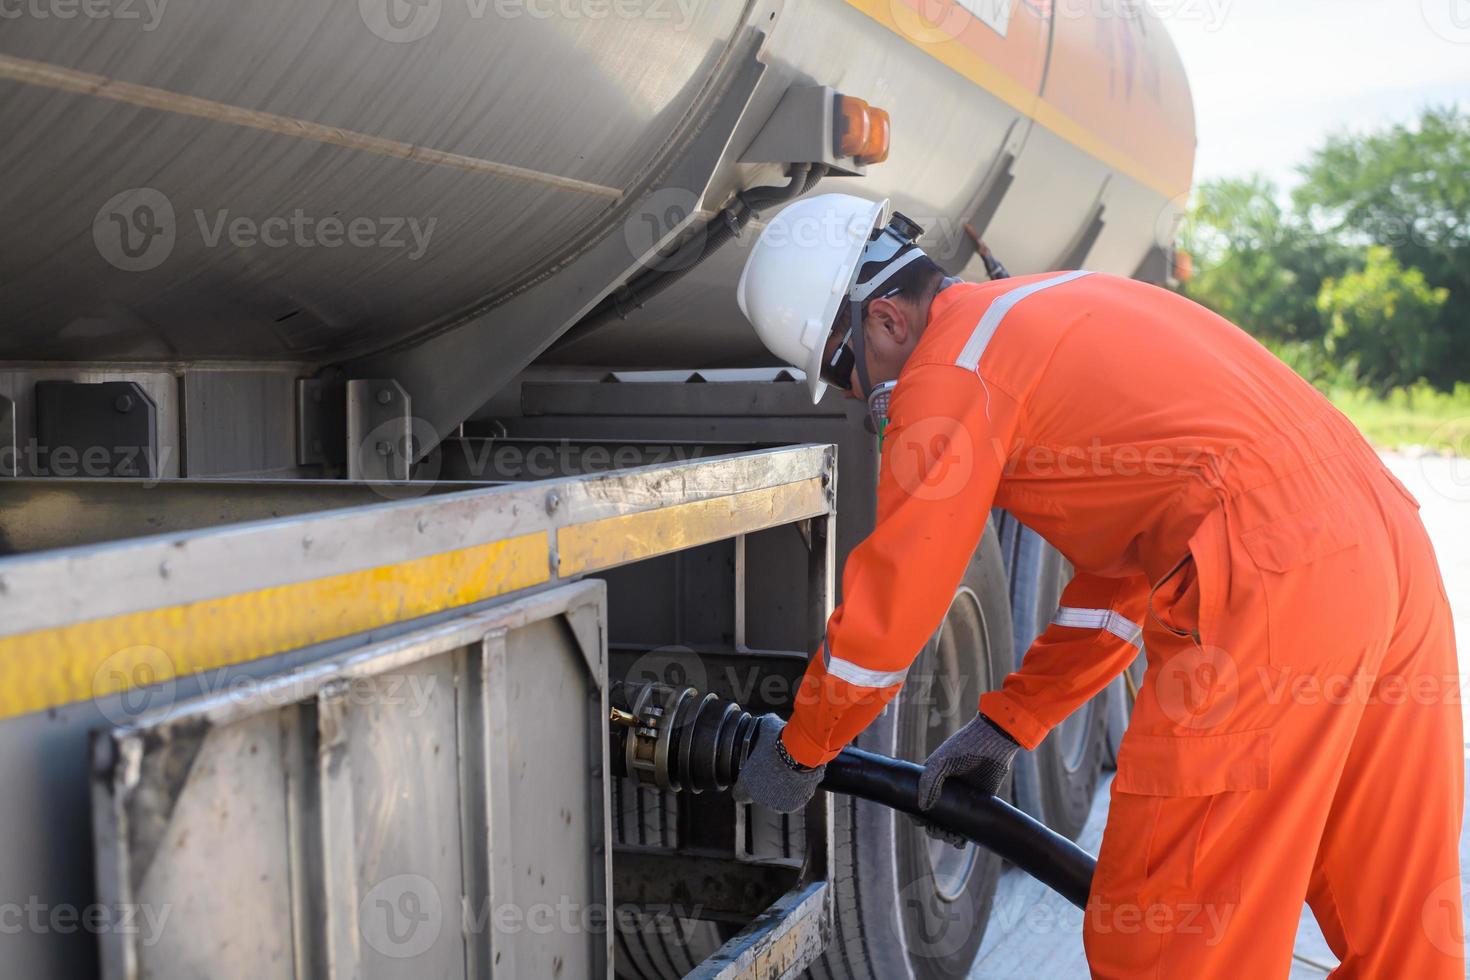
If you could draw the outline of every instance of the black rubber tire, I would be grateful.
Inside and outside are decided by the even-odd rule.
[[[1087,820],[1107,749],[1108,731],[1107,691],[1101,693],[1056,727],[1031,755],[1039,791],[1038,799],[1027,801],[1018,793],[1018,802],[1053,829],[1073,840],[1079,835]],[[1028,528],[1017,525],[1011,576],[1012,615],[1017,666],[1033,640],[1047,628],[1057,608],[1063,590],[1073,571],[1060,553]]]
[[[1118,754],[1123,735],[1128,725],[1136,698],[1132,692],[1141,686],[1146,665],[1146,655],[1141,651],[1125,673],[1134,683],[1131,691],[1124,676],[1116,679],[1107,689],[1107,734],[1102,768],[1109,771],[1116,771]]]
[[[616,935],[614,945],[615,975],[626,980],[678,980],[717,950],[724,940],[717,923],[685,919],[671,920],[667,914],[647,914],[621,908],[615,918]],[[619,843],[673,848],[677,843],[677,800],[672,794],[640,785],[633,779],[624,777],[613,781],[613,834]]]
[[[1001,863],[986,851],[966,849],[975,859],[961,887],[951,880],[948,897],[941,896],[929,859],[930,839],[917,824],[879,805],[834,795],[834,930],[827,950],[811,971],[812,977],[932,980],[967,977],[985,931]],[[897,702],[858,738],[858,747],[919,762],[939,740],[972,718],[982,685],[996,686],[1011,666],[1011,644],[1008,593],[998,536],[989,528],[962,581],[956,600],[978,607],[984,643],[956,642],[955,634],[943,635],[957,614],[954,607],[941,630],[920,655]],[[945,658],[955,662],[966,654],[970,658],[960,692],[924,681]],[[932,701],[941,710],[931,715]]]

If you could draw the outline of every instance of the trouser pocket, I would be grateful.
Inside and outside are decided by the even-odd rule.
[[[1216,922],[1227,921],[1232,905],[1240,899],[1241,869],[1229,854],[1233,842],[1246,829],[1242,825],[1270,784],[1270,731],[1256,731],[1207,736],[1160,736],[1129,732],[1121,745],[1109,817],[1094,884],[1093,897],[1113,907],[1094,911],[1105,916],[1150,915],[1158,928],[1176,932],[1186,928],[1191,914]]]

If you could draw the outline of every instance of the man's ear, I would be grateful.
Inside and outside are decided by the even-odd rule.
[[[911,328],[902,308],[890,298],[880,298],[872,302],[869,307],[869,316],[880,328],[891,343],[899,347],[905,346],[909,340]]]

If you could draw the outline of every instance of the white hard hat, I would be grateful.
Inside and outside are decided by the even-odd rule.
[[[819,401],[826,387],[820,377],[821,361],[830,329],[856,278],[859,263],[874,231],[885,223],[889,201],[876,202],[846,194],[823,194],[796,202],[783,209],[765,228],[747,260],[737,288],[738,304],[767,348],[779,359],[804,371],[814,404]]]

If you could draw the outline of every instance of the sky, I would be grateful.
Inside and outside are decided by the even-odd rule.
[[[1296,181],[1294,170],[1328,134],[1343,130],[1361,131],[1415,119],[1424,105],[1455,103],[1470,111],[1470,0],[1146,0],[1166,21],[1189,74],[1196,108],[1199,148],[1195,181],[1260,171],[1287,188]]]

